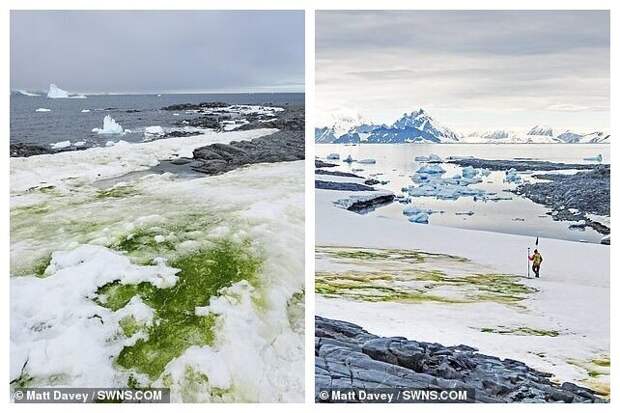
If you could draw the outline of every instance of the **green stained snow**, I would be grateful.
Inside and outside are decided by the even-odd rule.
[[[560,335],[559,331],[553,330],[549,330],[533,328],[524,326],[514,327],[500,326],[495,327],[489,327],[481,328],[481,332],[498,334],[505,335],[533,336],[539,336],[556,337]]]
[[[221,289],[243,280],[255,285],[262,263],[262,259],[254,255],[249,241],[237,242],[223,240],[214,243],[210,248],[187,254],[169,262],[168,265],[179,270],[177,283],[172,287],[159,289],[148,283],[127,285],[116,282],[105,285],[98,290],[98,303],[112,310],[117,310],[125,306],[134,296],[138,296],[155,311],[154,325],[145,328],[148,338],[138,340],[134,345],[123,348],[117,359],[118,365],[146,374],[153,380],[160,376],[168,362],[179,356],[191,345],[212,345],[214,338],[214,327],[216,319],[215,315],[199,316],[195,315],[195,308],[207,306],[211,297],[216,296]],[[136,328],[129,323],[126,328],[132,331]]]
[[[315,292],[328,297],[341,297],[354,300],[373,302],[385,301],[392,302],[422,303],[429,302],[451,304],[457,304],[483,302],[493,302],[514,306],[521,306],[520,302],[526,299],[537,290],[524,284],[521,277],[501,274],[479,272],[483,270],[464,258],[446,254],[429,253],[417,250],[378,249],[343,247],[317,247],[317,259],[324,260],[337,264],[334,271],[317,271],[315,279]]]

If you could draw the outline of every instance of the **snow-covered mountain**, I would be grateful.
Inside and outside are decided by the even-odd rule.
[[[413,112],[404,114],[391,125],[377,125],[369,123],[360,123],[339,134],[338,129],[341,125],[331,127],[319,128],[315,129],[315,139],[317,143],[357,143],[361,142],[376,143],[411,143],[416,142],[425,143],[457,143],[460,135],[439,124],[422,109]]]
[[[526,131],[521,132],[503,129],[475,132],[464,136],[441,125],[422,109],[410,113],[406,113],[391,125],[381,125],[364,122],[360,116],[349,116],[338,119],[331,127],[315,128],[315,142],[320,143],[467,143],[539,143],[544,144],[561,143],[610,143],[610,134],[601,131],[583,133],[567,130],[557,134],[558,129],[543,125],[537,125]]]

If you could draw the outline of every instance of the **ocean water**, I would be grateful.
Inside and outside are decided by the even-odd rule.
[[[162,111],[162,107],[183,103],[198,103],[208,101],[220,101],[232,104],[243,104],[285,106],[289,104],[304,104],[304,93],[258,93],[254,94],[174,94],[152,95],[93,95],[83,99],[50,99],[45,96],[32,97],[15,94],[11,95],[10,108],[10,143],[32,143],[46,145],[68,140],[72,142],[83,141],[89,146],[103,146],[109,140],[124,140],[130,142],[141,142],[144,137],[144,128],[151,126],[161,126],[165,128],[182,128],[174,123],[199,115],[182,112],[176,112],[180,116],[175,116],[172,111]],[[101,128],[104,117],[109,114],[125,129],[133,131],[122,136],[100,135],[92,132],[92,128]],[[36,112],[38,108],[50,109],[50,112]],[[91,112],[80,112],[85,109]]]
[[[316,155],[323,160],[329,153],[339,153],[341,160],[350,155],[354,159],[374,158],[377,164],[365,164],[337,162],[341,165],[333,169],[355,173],[359,175],[389,181],[387,184],[374,186],[379,189],[386,189],[400,195],[402,188],[414,184],[410,177],[424,164],[413,160],[417,156],[436,154],[444,159],[450,156],[470,156],[486,159],[527,159],[569,163],[592,163],[583,159],[601,154],[603,159],[601,163],[610,164],[610,146],[603,144],[569,144],[555,145],[533,144],[457,144],[453,145],[423,144],[369,144],[353,146],[326,144],[316,146]],[[582,230],[569,229],[571,222],[554,220],[547,213],[551,210],[528,199],[504,191],[517,188],[515,183],[504,183],[504,172],[492,172],[483,182],[472,186],[504,196],[512,196],[512,200],[490,201],[474,201],[472,197],[462,197],[457,200],[439,200],[429,197],[413,197],[411,205],[441,211],[430,216],[429,224],[488,231],[588,242],[599,243],[603,235],[589,228]],[[405,205],[395,202],[370,213],[402,219],[404,224],[409,224],[402,212]],[[455,165],[442,163],[442,167],[446,170],[445,177],[460,173],[461,168]],[[536,181],[530,174],[521,174],[527,181]],[[462,215],[458,213],[473,211],[474,215]],[[364,169],[359,172],[352,169]]]

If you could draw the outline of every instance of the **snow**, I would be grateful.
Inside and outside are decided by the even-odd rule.
[[[125,132],[120,124],[119,124],[109,115],[105,115],[103,122],[103,128],[93,128],[91,132],[95,132],[99,134],[122,134]]]
[[[61,89],[54,84],[52,84],[54,83],[50,84],[49,89],[47,96],[49,98],[55,98],[53,99],[60,98],[68,98],[70,94],[66,91]]]
[[[148,138],[163,136],[165,134],[164,129],[160,126],[149,126],[147,127],[146,127],[144,132],[144,136]]]
[[[173,401],[208,401],[222,389],[227,401],[250,402],[302,402],[304,398],[304,333],[292,327],[287,310],[292,296],[304,288],[304,161],[254,165],[217,176],[202,176],[185,179],[170,173],[160,174],[147,172],[162,159],[190,155],[195,148],[209,144],[253,139],[272,133],[273,128],[225,133],[206,132],[202,135],[112,146],[11,160],[11,206],[15,225],[11,234],[11,271],[14,275],[25,264],[51,249],[53,260],[43,279],[28,275],[11,277],[11,380],[19,376],[25,360],[30,360],[24,372],[46,385],[52,375],[63,375],[63,385],[90,387],[125,387],[129,373],[114,366],[114,360],[124,345],[132,345],[138,335],[127,338],[119,334],[118,321],[129,312],[137,319],[152,322],[152,315],[145,303],[136,299],[121,310],[113,312],[98,305],[91,299],[98,286],[120,277],[125,282],[146,281],[164,286],[172,284],[176,270],[168,266],[163,258],[155,261],[157,265],[137,265],[124,255],[105,246],[132,229],[173,227],[198,215],[211,217],[214,223],[177,246],[181,251],[194,251],[206,242],[223,238],[234,240],[250,239],[263,259],[259,291],[245,282],[234,284],[195,313],[215,313],[219,315],[215,329],[216,341],[212,346],[192,346],[165,367],[170,375]],[[98,199],[95,195],[98,188],[109,188],[114,183],[135,188],[135,194],[122,198]],[[20,218],[18,208],[43,202],[46,206],[46,214]],[[188,380],[184,373],[186,366],[210,378],[206,388]],[[54,185],[58,195],[43,194],[30,188]],[[45,322],[38,331],[29,327]],[[19,219],[27,219],[29,225],[19,225]],[[161,232],[167,239],[175,234]]]
[[[85,145],[87,143],[84,141],[78,141],[74,143],[73,142],[73,146],[77,147],[81,147]]]
[[[62,141],[51,144],[50,145],[52,149],[61,149],[66,148],[71,146],[71,142],[68,140],[64,141]]]
[[[403,336],[411,339],[440,343],[447,345],[466,344],[477,348],[484,353],[522,361],[535,368],[552,373],[558,381],[579,382],[590,379],[587,371],[573,362],[609,356],[610,300],[609,279],[610,251],[608,246],[544,238],[540,238],[539,247],[544,257],[541,279],[525,279],[527,261],[526,256],[527,246],[533,247],[534,239],[523,236],[428,225],[403,226],[401,221],[387,216],[373,215],[359,215],[332,206],[331,200],[339,195],[316,189],[316,245],[418,250],[467,258],[470,262],[457,267],[447,262],[445,269],[448,273],[464,271],[466,266],[472,266],[472,273],[511,274],[524,277],[518,281],[539,291],[523,302],[523,308],[492,302],[478,302],[466,304],[378,302],[360,302],[316,295],[316,311],[318,315],[357,323],[372,333],[384,336]],[[510,325],[560,331],[557,337],[504,335],[484,333],[481,329],[500,325]],[[317,271],[335,271],[335,266],[317,261]],[[381,271],[381,267],[373,266],[371,271]]]
[[[45,108],[38,108],[34,111],[37,112],[51,112],[51,109]]]

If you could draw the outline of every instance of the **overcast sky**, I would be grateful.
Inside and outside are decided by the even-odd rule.
[[[226,92],[301,92],[304,88],[304,11],[72,11],[17,11],[11,13],[11,89],[47,89],[51,82],[71,92],[198,92],[203,91]]]
[[[609,13],[601,11],[430,11],[358,12],[322,11],[316,15],[316,95],[318,125],[329,125],[334,113],[358,113],[367,119],[379,122],[391,122],[404,113],[422,107],[442,124],[464,133],[484,129],[528,129],[535,124],[547,124],[559,129],[566,128],[580,130],[609,129]]]

